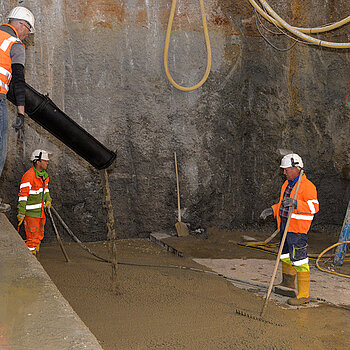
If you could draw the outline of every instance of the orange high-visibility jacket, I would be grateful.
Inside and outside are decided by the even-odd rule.
[[[19,199],[17,208],[18,210],[18,214],[23,214],[30,217],[41,218],[45,217],[44,210],[44,205],[47,201],[51,202],[52,200],[50,196],[48,187],[49,179],[48,174],[44,179],[38,176],[37,175],[33,166],[23,175],[20,186]]]
[[[297,208],[293,210],[289,227],[287,232],[302,233],[307,233],[310,228],[315,213],[319,212],[319,203],[317,199],[317,191],[315,185],[311,181],[307,179],[306,175],[303,175],[300,185],[296,200],[297,200]],[[283,185],[282,185],[279,203],[272,206],[274,213],[274,215],[277,220],[278,229],[280,225],[281,219],[279,213],[279,211],[284,194],[286,188],[288,184],[288,180],[287,179]],[[294,195],[296,188],[296,184],[291,193],[290,197],[294,199]]]
[[[7,94],[12,76],[12,61],[10,55],[11,48],[13,44],[17,42],[22,43],[20,39],[18,38],[18,34],[14,27],[8,24],[5,24],[12,28],[16,33],[17,37],[12,36],[4,31],[0,30],[0,93]]]

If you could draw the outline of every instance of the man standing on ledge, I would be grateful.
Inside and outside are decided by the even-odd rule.
[[[294,204],[294,209],[291,218],[284,246],[281,254],[282,266],[282,275],[283,279],[280,285],[287,288],[295,289],[295,278],[297,275],[298,285],[298,296],[288,299],[287,303],[291,305],[300,305],[309,303],[310,272],[307,253],[307,234],[310,228],[314,215],[319,209],[319,203],[317,199],[317,193],[315,185],[303,175],[301,181],[299,190],[296,199],[293,199],[296,188],[296,184],[299,178],[300,171],[303,167],[303,162],[300,156],[296,154],[288,154],[282,158],[280,167],[284,169],[284,174],[287,179],[282,186],[279,202],[266,209],[261,213],[260,218],[265,220],[267,216],[274,214],[282,238],[286,224],[290,207]]]
[[[0,177],[3,170],[6,158],[7,150],[7,134],[8,120],[6,100],[6,95],[9,89],[9,85],[12,80],[16,102],[18,112],[16,122],[13,126],[21,138],[24,122],[25,90],[24,68],[25,62],[25,48],[22,42],[30,33],[34,33],[34,16],[29,10],[23,7],[17,7],[12,10],[8,16],[9,23],[0,26]],[[11,207],[0,200],[0,212],[7,212]]]
[[[46,171],[49,159],[47,151],[38,149],[34,151],[31,156],[31,160],[33,163],[33,167],[28,170],[23,176],[21,181],[20,188],[18,208],[18,228],[24,222],[26,237],[26,243],[30,251],[35,255],[39,252],[40,243],[44,236],[44,227],[46,219],[44,209],[47,207],[51,208],[51,200],[48,187],[49,177]]]

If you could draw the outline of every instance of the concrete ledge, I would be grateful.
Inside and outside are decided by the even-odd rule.
[[[155,243],[161,246],[167,250],[167,251],[171,252],[176,255],[180,257],[184,257],[184,256],[183,252],[180,251],[175,248],[170,246],[170,245],[163,241],[164,240],[173,236],[170,235],[165,233],[157,232],[155,232],[150,234],[150,240]]]
[[[36,258],[30,253],[22,239],[4,214],[0,214],[0,347],[13,350],[18,349],[35,350],[39,349],[50,350],[77,350],[81,349],[98,350],[103,350],[95,337],[81,320],[58,290]]]

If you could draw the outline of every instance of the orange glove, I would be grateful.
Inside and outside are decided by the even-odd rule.
[[[46,207],[51,208],[51,202],[50,201],[46,201],[44,207],[46,208],[48,208]]]

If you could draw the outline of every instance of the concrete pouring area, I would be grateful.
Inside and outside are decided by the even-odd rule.
[[[263,251],[247,249],[236,244],[244,235],[263,237],[267,233],[255,232],[227,231],[211,228],[206,238],[191,235],[186,237],[162,236],[163,247],[148,239],[122,239],[117,241],[117,291],[112,289],[110,264],[100,261],[72,242],[63,242],[71,262],[67,263],[57,243],[43,243],[38,259],[64,297],[98,340],[104,350],[127,349],[303,349],[311,347],[315,349],[349,349],[348,327],[350,315],[348,293],[350,288],[348,279],[339,279],[327,274],[321,275],[312,267],[311,297],[325,298],[328,302],[313,299],[310,305],[298,309],[285,306],[286,298],[273,293],[263,320],[259,318],[264,299],[264,289],[256,286],[265,285],[269,279],[274,256]],[[49,313],[55,315],[55,323],[51,325],[63,335],[62,343],[80,339],[82,349],[91,335],[79,319],[74,318],[74,324],[67,323],[75,314],[53,285],[48,282],[55,293],[46,293],[40,304],[41,314],[45,314],[46,306],[51,304],[48,299],[57,297],[64,306],[58,311]],[[97,256],[108,257],[108,242],[85,243]],[[26,255],[29,261],[40,269],[34,257],[29,256],[20,241],[16,239],[23,248],[16,253]],[[321,241],[310,239],[311,252],[320,247]],[[25,320],[29,318],[28,314],[37,312],[29,306],[21,318]],[[52,333],[46,327],[39,337],[50,337]],[[342,273],[349,273],[349,267],[347,262],[342,268]],[[41,296],[44,291],[38,291],[38,285],[30,284]],[[27,268],[20,268],[18,273],[27,274]],[[322,244],[327,245],[329,240],[325,237]],[[163,248],[172,245],[172,252]],[[222,276],[233,277],[234,282]],[[15,229],[8,229],[16,236]],[[213,270],[223,275],[213,274]],[[72,349],[79,348],[77,343]],[[32,326],[27,328],[30,334]],[[236,312],[242,311],[246,316]]]
[[[350,137],[350,15],[350,0],[209,0],[205,1],[63,0],[0,0],[0,97],[0,350],[78,350],[82,349],[125,350],[257,350],[350,349]],[[274,269],[279,243],[278,236],[265,245],[247,247],[246,242],[264,241],[276,228],[276,220],[286,236],[290,257],[298,268],[299,298],[288,300],[273,289],[265,314],[261,317],[264,300]],[[284,280],[294,284],[294,268],[284,264]],[[345,261],[340,266],[332,264],[334,256]],[[281,265],[274,282],[281,282]],[[332,249],[321,259],[317,259],[327,248]]]
[[[15,229],[9,222],[4,214],[0,214],[0,327],[0,349],[13,350],[32,350],[36,349],[55,350],[87,349],[98,350],[102,349],[95,337],[89,330],[62,295],[37,260],[29,251],[24,242]]]
[[[243,232],[234,234],[219,230],[211,229],[209,232],[208,243],[204,242],[205,248],[200,252],[197,245],[199,239],[195,237],[174,237],[165,233],[155,233],[151,234],[151,241],[155,242],[171,252],[181,257],[191,255],[202,256],[204,250],[204,257],[194,258],[193,260],[198,263],[227,278],[232,283],[239,288],[243,288],[255,293],[265,298],[275,264],[275,255],[277,255],[278,248],[275,244],[275,249],[271,249],[274,254],[272,256],[270,251],[263,252],[259,257],[255,254],[253,258],[249,249],[259,249],[259,247],[241,247],[237,249],[237,243],[242,242],[245,238],[251,241],[253,237],[248,236]],[[315,265],[315,258],[310,258],[311,284],[310,290],[312,303],[301,306],[304,308],[317,306],[324,302],[350,308],[350,279],[327,273],[320,271]],[[320,252],[329,245],[329,235],[320,240],[320,233],[311,233],[310,244],[312,252]],[[278,302],[282,308],[299,308],[286,304],[287,298],[273,292],[270,298]],[[330,272],[337,270],[345,271],[350,272],[350,265],[345,262],[345,266],[339,267],[332,266]],[[275,282],[280,282],[282,269],[279,263],[278,270]],[[256,233],[251,233],[263,237],[262,232]],[[197,247],[196,253],[192,247]],[[267,233],[264,238],[269,238]],[[279,240],[275,238],[275,242]]]

